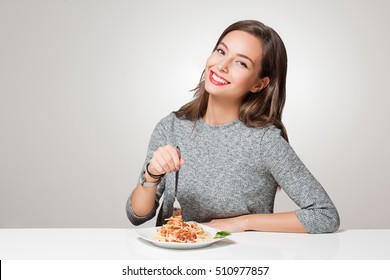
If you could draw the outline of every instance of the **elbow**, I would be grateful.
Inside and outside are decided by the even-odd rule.
[[[340,226],[340,219],[339,214],[338,214],[336,209],[332,209],[334,210],[327,213],[322,213],[319,218],[318,216],[319,221],[318,222],[318,226],[313,233],[332,233],[337,232]]]
[[[131,203],[131,199],[130,197],[127,201],[126,206],[126,213],[129,220],[133,225],[137,226],[142,224],[151,219],[155,216],[156,208],[154,208],[150,214],[145,216],[138,216],[133,210]]]
[[[140,218],[136,217],[136,216],[132,210],[131,208],[127,207],[126,210],[127,216],[129,220],[133,225],[137,226],[142,224],[143,222]]]
[[[145,221],[142,218],[137,216],[134,212],[132,208],[131,202],[131,198],[130,200],[129,198],[126,204],[126,213],[129,220],[132,224],[136,226],[140,225]]]
[[[327,233],[331,233],[335,232],[339,229],[340,225],[340,218],[338,212],[334,207],[330,209],[314,209],[307,211],[298,211],[297,215],[303,226],[307,229],[309,233],[316,234]]]
[[[339,215],[335,209],[335,213],[331,219],[330,218],[329,225],[328,224],[329,231],[327,232],[332,233],[338,231],[338,230],[340,226],[340,219]]]

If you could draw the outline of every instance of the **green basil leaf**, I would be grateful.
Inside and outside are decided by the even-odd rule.
[[[223,238],[227,236],[231,235],[231,233],[226,231],[220,231],[216,233],[214,237],[214,239],[221,238]]]

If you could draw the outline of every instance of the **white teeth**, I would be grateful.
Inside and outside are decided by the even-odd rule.
[[[217,76],[213,73],[212,76],[213,79],[217,82],[221,84],[225,84],[225,85],[229,83],[225,80]]]

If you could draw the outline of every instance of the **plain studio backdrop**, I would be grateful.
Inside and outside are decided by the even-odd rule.
[[[338,208],[341,218],[341,228],[390,228],[390,212],[387,208],[390,195],[389,172],[390,115],[389,104],[390,22],[388,1],[248,1],[120,1],[0,0],[0,227],[132,227],[125,214],[125,202],[135,185],[145,157],[150,135],[159,120],[190,100],[207,58],[223,28],[238,20],[256,19],[274,28],[284,40],[289,58],[286,104],[284,118],[291,144],[304,163],[322,184]],[[298,209],[281,190],[276,197],[275,212]],[[154,225],[153,220],[143,226]]]

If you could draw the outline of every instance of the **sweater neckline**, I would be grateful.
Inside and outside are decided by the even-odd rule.
[[[233,120],[232,122],[224,124],[218,125],[211,125],[206,123],[202,117],[200,117],[198,122],[200,127],[203,127],[209,129],[217,130],[221,130],[229,128],[241,122],[239,119]]]

